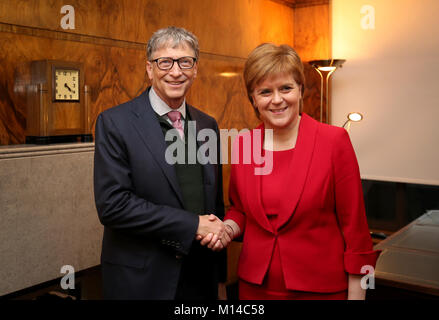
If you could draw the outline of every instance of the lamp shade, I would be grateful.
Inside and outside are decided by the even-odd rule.
[[[349,120],[355,122],[361,121],[363,119],[363,115],[360,113],[356,112],[352,112],[350,113],[349,113],[347,117],[348,119]]]
[[[352,122],[358,122],[362,120],[363,119],[363,115],[361,113],[357,112],[352,112],[347,115],[347,119],[345,123],[344,123],[342,127],[346,129],[349,133],[350,126]]]
[[[328,59],[324,60],[312,60],[308,63],[316,69],[318,69],[322,71],[330,71],[334,70],[339,67],[341,67],[346,60],[344,59]]]

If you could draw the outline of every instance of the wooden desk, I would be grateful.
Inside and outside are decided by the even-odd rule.
[[[369,292],[374,296],[383,287],[389,287],[401,289],[406,292],[411,292],[419,294],[423,297],[434,297],[439,298],[439,210],[432,210],[423,215],[375,246],[375,249],[383,250],[377,262],[375,273],[376,290],[371,290],[376,292]]]

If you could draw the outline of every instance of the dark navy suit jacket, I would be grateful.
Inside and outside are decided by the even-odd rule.
[[[104,298],[151,299],[173,299],[176,293],[181,267],[184,260],[197,244],[194,240],[198,225],[198,216],[185,210],[181,192],[174,167],[165,161],[165,151],[167,146],[160,124],[148,98],[149,88],[141,95],[126,103],[102,112],[97,118],[95,136],[94,187],[96,205],[100,221],[104,226],[104,233],[101,258],[104,277]],[[219,161],[215,164],[203,165],[204,204],[206,213],[212,213],[222,219],[224,215],[221,166]],[[219,254],[199,246],[195,257],[203,270],[200,274],[216,288],[218,281],[226,281],[226,267],[225,252]],[[187,104],[187,111],[199,130],[209,128],[217,131],[218,143],[216,147],[220,146],[218,127],[215,119]],[[221,154],[218,148],[218,160]]]

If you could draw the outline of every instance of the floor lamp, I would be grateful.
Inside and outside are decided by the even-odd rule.
[[[325,77],[326,95],[326,123],[329,123],[329,79],[332,74],[338,67],[342,67],[342,64],[347,60],[343,59],[330,59],[326,60],[313,60],[308,62],[319,74],[321,78],[321,93],[320,98],[321,96],[320,109],[320,122],[323,122],[323,103],[324,81]]]

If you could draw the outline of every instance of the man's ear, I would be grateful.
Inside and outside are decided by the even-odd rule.
[[[147,61],[146,64],[146,69],[148,76],[149,79],[152,80],[153,72],[153,66],[151,62],[149,61]]]
[[[193,73],[193,77],[196,78],[198,69],[198,65],[196,62],[194,66],[193,69],[194,67]]]

